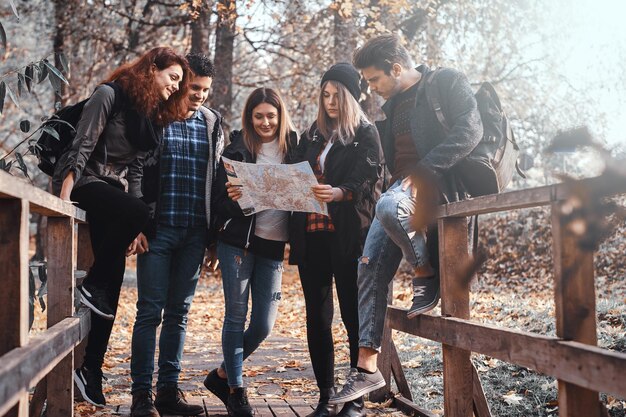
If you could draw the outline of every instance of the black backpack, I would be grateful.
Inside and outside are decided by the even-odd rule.
[[[483,126],[483,138],[469,155],[457,163],[453,169],[461,178],[471,196],[476,197],[491,194],[496,194],[504,190],[511,180],[515,170],[524,178],[526,177],[519,167],[518,162],[519,148],[507,117],[502,108],[500,100],[492,84],[484,81],[475,94],[476,99]],[[430,107],[434,112],[439,122],[447,133],[450,129],[442,110],[439,91],[434,82],[435,78],[441,69],[439,68],[426,75],[424,80],[426,96]]]
[[[59,110],[45,122],[45,126],[52,128],[43,130],[34,147],[34,153],[38,159],[38,168],[46,174],[52,177],[57,163],[65,152],[69,150],[76,135],[76,128],[79,121],[88,98],[72,105],[65,106]],[[120,111],[123,93],[119,85],[113,82],[105,83],[115,90],[115,98],[112,110],[109,115],[109,119]]]

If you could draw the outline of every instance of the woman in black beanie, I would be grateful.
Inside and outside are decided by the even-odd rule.
[[[310,213],[293,213],[290,222],[290,263],[298,265],[306,303],[308,346],[320,396],[317,408],[307,417],[344,416],[364,416],[364,404],[362,398],[346,403],[338,414],[336,406],[327,404],[329,397],[334,394],[334,345],[332,333],[333,307],[332,283],[334,278],[342,319],[348,333],[351,368],[356,368],[358,355],[357,265],[372,218],[376,202],[380,194],[383,172],[381,147],[377,130],[366,118],[358,103],[360,92],[359,73],[350,63],[339,63],[331,67],[322,77],[317,120],[302,135],[297,151],[298,159],[309,162],[319,182],[313,189],[316,199],[328,203],[329,216]]]

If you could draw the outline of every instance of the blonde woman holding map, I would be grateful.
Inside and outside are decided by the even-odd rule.
[[[333,297],[332,284],[334,278],[342,319],[348,333],[351,368],[357,368],[359,330],[357,302],[357,265],[372,218],[375,205],[381,190],[383,169],[381,147],[377,130],[366,118],[358,102],[360,94],[360,77],[356,69],[348,63],[339,63],[331,67],[322,77],[317,120],[303,134],[298,147],[299,159],[309,162],[320,184],[312,188],[317,200],[328,203],[329,216],[313,213],[293,213],[290,225],[290,263],[298,265],[306,303],[307,335],[310,355],[320,394],[318,406],[308,417],[322,417],[335,415],[337,406],[328,404],[329,397],[334,393],[334,345],[331,327],[333,319]],[[364,416],[363,398],[344,404],[338,416]]]
[[[285,243],[288,239],[288,229],[289,213],[281,210],[266,210],[246,216],[237,202],[246,191],[228,182],[223,161],[219,168],[215,184],[213,207],[217,218],[218,239],[217,252],[222,275],[225,303],[225,314],[222,335],[222,347],[224,358],[222,365],[209,373],[204,382],[205,386],[225,403],[230,415],[239,416],[253,416],[253,411],[249,404],[242,377],[242,366],[244,359],[252,353],[270,333],[275,321],[280,297]],[[271,88],[260,88],[253,91],[247,99],[242,116],[242,130],[232,132],[229,145],[222,155],[230,160],[261,164],[291,163],[297,143],[297,136],[293,130],[289,115],[279,94]],[[249,296],[253,299],[250,321],[246,330],[246,320]]]

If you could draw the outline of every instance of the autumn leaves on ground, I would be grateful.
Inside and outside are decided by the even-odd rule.
[[[544,209],[518,211],[503,215],[481,217],[481,243],[490,256],[471,287],[472,320],[548,335],[555,334],[550,228],[548,211]],[[267,343],[244,364],[252,398],[302,398],[315,402],[316,388],[306,346],[305,308],[297,272],[294,267],[287,266],[284,273],[283,296],[278,319],[273,333]],[[181,383],[193,401],[208,401],[215,405],[216,399],[201,385],[206,371],[218,365],[221,358],[220,338],[223,313],[223,299],[219,274],[205,274],[201,279],[190,315]],[[481,355],[473,354],[473,360],[479,372],[493,415],[520,416],[555,416],[559,413],[554,379]],[[598,320],[598,345],[621,352],[626,351],[625,329],[626,321],[626,226],[622,225],[602,245],[596,257],[596,281]],[[136,290],[131,282],[123,291],[104,371],[109,380],[105,385],[105,394],[110,405],[107,409],[97,409],[85,403],[76,403],[77,416],[113,415],[127,409],[130,404],[130,341],[135,313]],[[443,394],[441,350],[434,342],[394,332],[394,337],[416,404],[438,415],[443,414]],[[347,336],[336,311],[334,325],[338,384],[348,370]],[[409,268],[402,266],[394,285],[395,305],[407,307],[410,303]],[[611,417],[626,416],[626,401],[601,395]],[[377,415],[403,415],[382,405],[369,404],[369,413]],[[438,308],[430,314],[441,314]]]

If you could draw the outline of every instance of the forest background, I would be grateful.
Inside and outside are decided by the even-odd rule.
[[[253,88],[266,85],[280,90],[299,130],[305,129],[315,118],[320,76],[332,63],[351,60],[352,51],[371,36],[391,32],[399,34],[419,64],[454,67],[466,73],[475,88],[483,81],[493,82],[514,125],[529,179],[515,177],[511,188],[525,188],[559,181],[559,172],[581,177],[593,176],[603,170],[603,157],[588,149],[550,154],[543,152],[553,137],[560,131],[584,125],[617,159],[626,157],[626,27],[623,23],[626,7],[620,0],[329,0],[325,1],[283,0],[5,0],[0,3],[0,112],[0,160],[58,107],[85,99],[112,69],[155,46],[170,45],[182,53],[197,51],[206,53],[216,61],[216,75],[208,104],[225,115],[227,130],[239,128],[242,103]],[[545,334],[554,335],[549,210],[535,209],[481,217],[481,245],[489,248],[489,257],[472,288],[472,316],[480,321]],[[484,356],[474,358],[495,414],[514,416],[552,416],[559,412],[554,380]],[[621,224],[600,247],[596,257],[596,289],[598,297],[599,346],[621,352],[626,351],[626,226]],[[431,411],[441,411],[441,359],[438,345],[395,333],[394,337],[416,401]],[[296,332],[293,324],[302,319],[302,297],[295,271],[287,269],[285,293],[290,295],[276,327],[280,335],[304,338],[303,328]],[[135,294],[131,288],[124,291],[125,316],[119,321],[118,340],[113,343],[110,363],[127,362],[128,330],[134,316]],[[194,311],[201,315],[221,318],[219,282],[209,281],[201,290]],[[410,271],[400,271],[394,304],[410,304]],[[380,118],[380,98],[370,95],[365,84],[360,101],[373,120]],[[626,416],[626,400],[601,395],[611,417]],[[23,161],[34,184],[46,188],[49,178],[37,170],[32,155]],[[120,370],[120,393],[128,386],[127,370]],[[17,176],[23,175],[21,163],[14,163],[9,170]],[[34,258],[43,258],[39,244]]]

